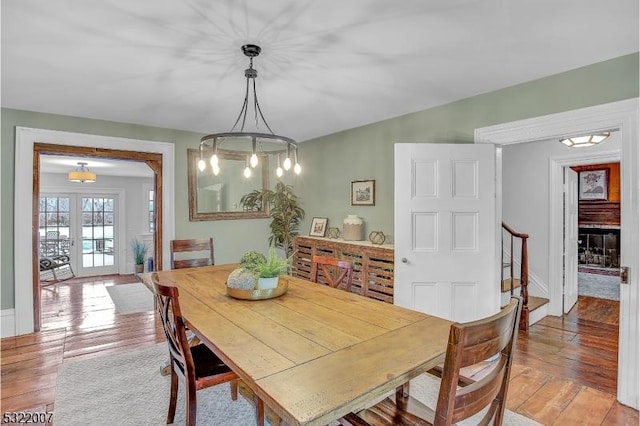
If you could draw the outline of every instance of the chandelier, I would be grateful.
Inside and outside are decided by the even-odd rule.
[[[88,163],[84,162],[77,162],[78,166],[75,170],[68,172],[68,179],[70,182],[85,183],[92,183],[96,181],[96,173],[92,172],[86,167]]]
[[[562,138],[560,142],[569,147],[576,148],[593,146],[598,144],[610,136],[610,131],[604,131],[599,133],[588,135],[579,136]]]
[[[298,161],[297,142],[290,138],[274,134],[263,115],[257,97],[255,80],[257,76],[257,70],[253,68],[253,58],[258,56],[262,50],[258,45],[246,44],[241,47],[243,54],[249,58],[249,68],[245,69],[246,85],[244,101],[237,119],[230,132],[209,134],[201,138],[199,149],[200,157],[198,163],[198,168],[202,173],[206,168],[205,155],[211,154],[209,161],[214,175],[219,175],[222,166],[218,157],[219,152],[230,151],[243,154],[246,158],[243,175],[247,178],[251,177],[253,170],[259,165],[259,155],[277,155],[277,161],[276,176],[281,177],[287,171],[293,168],[294,173],[300,174],[302,169]],[[253,108],[253,118],[256,130],[264,126],[265,132],[244,132],[251,103]],[[239,123],[239,130],[235,131]]]

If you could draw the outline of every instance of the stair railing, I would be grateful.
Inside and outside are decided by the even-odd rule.
[[[521,323],[520,328],[525,330],[528,329],[529,320],[528,297],[528,282],[529,278],[528,267],[528,260],[527,239],[529,238],[528,234],[517,232],[504,222],[502,222],[502,228],[509,234],[510,254],[510,259],[509,264],[511,281],[510,285],[511,295],[513,295],[514,289],[513,284],[514,262],[514,240],[518,237],[521,241],[521,251],[520,255],[521,263],[520,272],[522,307]]]

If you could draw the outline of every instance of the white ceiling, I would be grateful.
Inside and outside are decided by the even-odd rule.
[[[400,1],[378,0],[232,0],[2,0],[2,107],[13,108],[211,133],[231,130],[244,96],[244,69],[248,64],[239,47],[247,43],[258,43],[264,50],[255,61],[259,100],[273,132],[300,140],[304,140],[465,98],[638,51],[638,0],[404,0]]]
[[[144,162],[140,162],[123,160],[116,160],[101,158],[82,158],[70,156],[52,155],[40,155],[40,171],[44,173],[60,173],[65,174],[79,167],[78,162],[83,162],[87,163],[86,167],[91,171],[96,173],[98,183],[101,176],[139,177],[154,178],[154,172]]]

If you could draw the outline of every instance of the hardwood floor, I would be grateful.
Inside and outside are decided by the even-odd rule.
[[[1,360],[1,410],[3,415],[7,412],[52,412],[58,368],[63,361],[71,358],[78,359],[100,356],[128,349],[147,346],[164,341],[164,334],[160,323],[152,312],[124,315],[116,315],[114,306],[106,290],[107,286],[136,282],[134,275],[97,277],[93,279],[75,279],[43,287],[41,291],[42,303],[42,332],[2,339],[0,348]]]
[[[570,313],[562,318],[548,317],[531,327],[528,334],[520,332],[509,391],[508,408],[546,425],[592,424],[597,425],[638,425],[638,412],[615,401],[618,336],[618,302],[580,296],[578,303]],[[1,339],[1,412],[29,411],[52,412],[58,367],[64,360],[94,357],[129,349],[147,346],[164,341],[161,325],[152,312],[117,316],[112,302],[106,290],[107,286],[135,282],[133,275],[75,279],[42,288],[43,327],[41,332],[22,336]]]
[[[528,334],[520,331],[509,390],[508,408],[546,425],[591,424],[600,425],[638,425],[638,411],[616,403],[619,302],[580,296],[578,302],[570,312],[563,317],[548,316],[531,327]]]

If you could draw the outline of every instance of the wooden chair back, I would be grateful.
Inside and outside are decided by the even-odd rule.
[[[434,421],[435,425],[450,425],[465,419],[479,412],[490,404],[490,408],[479,424],[487,425],[492,423],[496,425],[502,424],[517,333],[522,302],[520,298],[514,297],[500,312],[488,318],[464,324],[454,323],[451,328]],[[494,370],[471,385],[459,388],[460,369],[488,359],[494,356],[499,356]]]
[[[196,391],[226,382],[231,382],[231,393],[233,401],[237,399],[238,385],[238,377],[227,365],[202,343],[194,346],[190,345],[187,339],[185,321],[182,315],[179,302],[179,292],[177,287],[163,285],[158,280],[157,273],[152,273],[151,278],[157,307],[170,352],[171,376],[170,402],[167,417],[167,424],[173,423],[177,404],[178,378],[182,377],[185,382],[184,390],[186,403],[185,422],[187,426],[196,426],[197,406]]]
[[[167,286],[162,284],[157,281],[157,274],[152,274],[153,291],[156,298],[156,304],[161,320],[166,339],[169,347],[170,356],[179,373],[187,380],[195,383],[196,379],[194,363],[188,340],[186,334],[186,328],[184,320],[182,316],[179,301],[179,292],[177,287]]]
[[[353,263],[347,260],[342,260],[330,257],[320,256],[313,255],[312,260],[311,281],[317,282],[324,282],[331,287],[338,288],[344,283],[344,290],[351,291],[352,278],[353,274]],[[319,278],[321,273],[324,279]]]
[[[170,245],[170,261],[172,269],[178,269],[214,265],[214,245],[213,238],[207,239],[189,239],[171,240]],[[200,257],[184,259],[182,258],[178,259],[175,253],[199,253]],[[205,251],[209,254],[205,257],[202,257]]]
[[[397,389],[394,401],[389,398],[355,415],[352,413],[339,420],[342,425],[373,426],[402,424],[447,426],[455,424],[476,414],[489,406],[488,411],[477,424],[482,425],[502,425],[513,355],[522,305],[521,298],[513,297],[508,305],[498,313],[490,317],[469,323],[455,323],[451,325],[446,354],[435,412],[408,395],[408,384]],[[493,370],[476,381],[460,376],[461,369],[489,359],[497,356]]]

